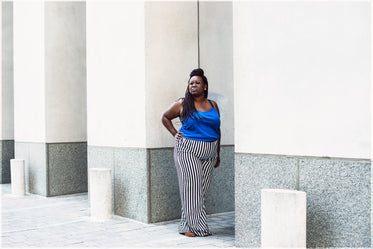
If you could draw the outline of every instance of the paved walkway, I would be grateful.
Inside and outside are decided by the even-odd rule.
[[[2,217],[1,246],[17,248],[22,247],[97,247],[101,248],[124,247],[205,247],[234,247],[234,212],[217,214],[208,216],[208,223],[213,236],[205,237],[186,237],[177,233],[178,220],[152,224],[146,224],[118,216],[108,221],[102,222],[94,222],[89,217],[89,206],[87,194],[78,194],[47,198],[29,194],[23,197],[15,197],[11,195],[11,184],[1,184],[2,202]]]

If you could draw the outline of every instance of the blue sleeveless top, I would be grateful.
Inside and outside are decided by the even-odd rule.
[[[182,126],[179,132],[183,132],[182,137],[194,140],[211,142],[216,140],[220,138],[220,119],[219,115],[217,111],[214,107],[210,100],[209,101],[212,107],[210,111],[203,112],[199,111],[197,116],[195,112],[193,118],[181,119]]]

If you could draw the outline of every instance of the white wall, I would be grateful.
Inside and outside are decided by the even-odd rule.
[[[0,96],[1,100],[1,105],[0,116],[2,119],[0,123],[0,139],[9,140],[14,140],[14,116],[13,93],[13,2],[8,2],[1,2],[2,12],[0,8],[0,13],[2,13],[2,17],[0,21],[2,28],[2,38],[0,42],[0,47],[2,47],[2,62],[0,62],[0,68],[2,68],[2,72],[0,72],[1,84]]]
[[[235,92],[235,152],[295,155],[343,157],[350,158],[370,158],[370,92],[370,2],[234,2],[233,12],[234,32],[234,70]]]
[[[0,115],[1,119],[0,124],[0,139],[3,139],[3,133],[5,133],[1,130],[3,130],[3,104],[3,87],[4,83],[3,76],[3,68],[0,72],[0,77],[1,81],[0,86]],[[1,25],[0,26],[2,26],[2,22],[3,16],[2,7],[3,3],[1,1],[0,3],[0,11],[1,15],[0,22]],[[2,65],[3,58],[0,62],[0,68],[4,67]],[[4,33],[4,32],[2,28],[1,37],[3,37]],[[0,39],[0,44],[2,48],[2,39]],[[2,51],[2,57],[4,56]]]
[[[85,65],[85,3],[76,2],[15,1],[14,6],[14,84],[15,140],[25,142],[77,142],[86,141],[86,98]]]
[[[85,25],[86,21],[85,14],[85,2],[45,2],[45,77],[46,105],[45,109],[46,113],[46,142],[57,142],[86,141],[86,59]]]
[[[141,0],[137,2],[119,1],[108,2],[102,1],[90,2],[89,0],[86,4],[87,18],[87,105],[88,111],[87,116],[88,144],[99,146],[128,147],[145,147],[145,61],[144,4]]]
[[[208,98],[215,100],[218,105],[221,117],[221,134],[222,132],[221,144],[230,145],[234,145],[234,107],[233,84],[233,33],[232,2],[216,2],[200,1],[199,5],[200,37],[200,65],[204,70],[209,82],[209,94]]]
[[[17,1],[13,2],[14,14],[14,84],[14,137],[16,141],[22,141],[45,142],[45,100],[44,77],[45,73],[44,66],[44,2],[35,0],[31,2],[22,1]]]
[[[154,2],[150,1],[145,3],[145,28],[146,42],[145,46],[146,54],[146,117],[146,148],[166,147],[170,147],[174,145],[174,140],[172,136],[164,127],[161,122],[161,114],[176,100],[181,97],[184,97],[190,72],[198,66],[197,1],[179,2]],[[179,120],[174,120],[175,128],[179,129],[181,125]]]

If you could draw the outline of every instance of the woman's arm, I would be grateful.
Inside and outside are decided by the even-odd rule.
[[[182,108],[182,100],[177,100],[179,101],[174,102],[162,115],[161,119],[163,124],[170,133],[176,138],[178,138],[175,136],[179,135],[179,132],[176,130],[171,121],[172,120],[175,118],[180,117],[180,115]]]

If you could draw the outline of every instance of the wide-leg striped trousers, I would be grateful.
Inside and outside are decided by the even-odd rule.
[[[179,233],[193,232],[198,236],[204,236],[211,235],[207,224],[206,215],[205,199],[211,182],[212,172],[217,159],[217,148],[218,142],[216,141],[211,142],[199,141],[183,138],[180,140],[175,142],[174,159],[178,177],[181,202],[182,207],[181,214],[181,218],[179,226]]]

